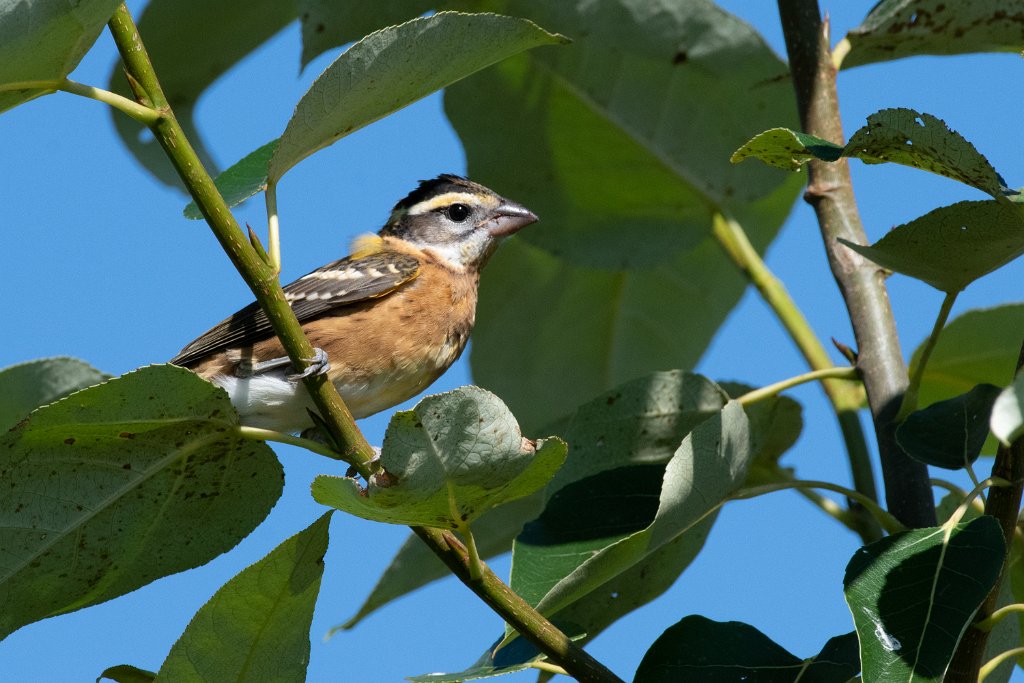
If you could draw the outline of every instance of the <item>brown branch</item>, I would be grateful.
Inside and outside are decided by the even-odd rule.
[[[889,510],[904,524],[915,528],[935,525],[934,503],[925,466],[907,457],[895,442],[896,417],[908,382],[907,374],[881,268],[837,242],[839,237],[860,244],[867,243],[853,194],[847,159],[832,163],[813,160],[808,165],[808,186],[805,197],[816,213],[830,266],[846,304],[858,346],[858,367],[861,371],[874,423]],[[802,126],[805,132],[841,144],[843,136],[836,89],[836,74],[829,51],[828,25],[822,21],[817,0],[778,0],[778,4]]]

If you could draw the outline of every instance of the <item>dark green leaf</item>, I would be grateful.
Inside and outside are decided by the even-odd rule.
[[[563,37],[551,34],[526,20],[489,14],[469,14],[441,12],[428,17],[415,19],[401,25],[382,29],[362,39],[337,58],[313,84],[297,105],[268,167],[269,180],[275,184],[285,172],[307,156],[349,134],[477,71],[519,52],[535,47],[566,42]]]
[[[1024,32],[1024,3],[1020,0],[972,0],[968,2],[950,2],[946,0],[883,0],[874,6],[862,24],[848,33],[845,40],[849,42],[850,50],[842,63],[843,68],[919,55],[946,55],[979,52],[1020,52],[1022,43],[1021,37]]]
[[[310,654],[309,632],[324,569],[323,559],[327,550],[329,521],[332,513],[328,512],[306,529],[282,543],[269,554],[231,579],[198,611],[161,666],[157,681],[267,681],[300,683],[304,681]]]
[[[267,168],[270,159],[277,147],[279,140],[275,139],[252,152],[217,176],[215,183],[222,196],[229,207],[235,206],[258,193],[266,190],[268,185]],[[184,208],[184,217],[195,220],[204,218],[193,200]]]
[[[363,490],[354,478],[320,475],[313,482],[313,496],[319,502],[368,519],[384,522],[458,529],[496,505],[528,495],[544,486],[563,463],[566,455],[566,444],[556,437],[534,442],[524,438],[512,414],[496,396],[476,387],[469,386],[424,398],[412,410],[397,412],[388,425],[380,460],[386,474],[371,477],[368,489]]]
[[[0,433],[7,431],[37,408],[57,400],[73,392],[106,381],[110,376],[77,359],[66,357],[53,357],[26,362],[0,370]]]
[[[943,401],[938,402],[913,413],[897,428],[896,437],[901,448],[914,459],[924,463],[954,470],[963,468],[977,459],[989,432],[989,415],[1001,389],[993,385],[980,384],[965,394]]]
[[[988,200],[961,202],[934,210],[906,224],[897,226],[872,246],[857,245],[841,239],[842,243],[883,267],[921,280],[946,293],[958,292],[975,280],[1015,259],[1024,252],[1024,216],[1017,205]]]
[[[65,0],[1,0],[0,5],[0,86],[32,80],[60,80],[70,74],[93,44],[120,3],[119,0],[82,0],[72,3]],[[0,92],[0,112],[47,92],[42,89]]]
[[[241,438],[236,432],[238,418],[225,393],[186,370],[172,366],[151,366],[81,391],[35,412],[23,423],[0,438],[0,486],[7,493],[0,498],[0,546],[6,550],[0,573],[0,635],[5,635],[27,623],[108,600],[169,574],[198,566],[236,545],[264,518],[281,493],[283,473],[272,451],[265,444]]]
[[[421,15],[431,9],[439,9],[440,2],[429,0],[378,0],[374,3],[340,2],[333,0],[297,0],[302,30],[302,65],[306,66],[312,59],[329,49],[357,40],[374,31],[390,25],[395,25]]]
[[[843,156],[859,158],[867,163],[898,163],[945,176],[979,189],[997,198],[1009,191],[1003,180],[984,156],[980,154],[972,144],[936,117],[908,109],[883,109],[869,116],[866,125],[853,134],[843,152]]]
[[[97,683],[104,678],[112,680],[118,683],[150,683],[155,680],[157,674],[153,672],[130,665],[119,665],[108,668],[97,678]]]
[[[665,631],[644,655],[633,683],[737,683],[744,681],[763,683],[845,683],[859,672],[857,640],[853,633],[830,639],[819,654],[807,661],[794,656],[752,626],[739,622],[716,622],[701,616],[686,617]]]
[[[847,566],[844,589],[860,640],[865,680],[880,683],[899,681],[917,683],[941,681],[957,644],[979,606],[992,587],[1001,569],[1005,552],[1001,528],[995,517],[983,516],[968,523],[907,531],[882,539],[858,551]]]
[[[190,141],[208,170],[214,174],[217,168],[207,153],[193,120],[194,108],[202,93],[216,80],[295,18],[296,10],[294,3],[274,0],[153,0],[147,4],[138,21],[138,27],[167,99]],[[179,187],[181,182],[158,142],[137,122],[117,112],[112,112],[113,122],[123,142],[144,167],[158,179],[168,185]],[[109,89],[131,97],[130,90],[121,66],[118,62],[111,71]],[[244,104],[239,109],[223,115],[245,118]],[[213,31],[211,27],[231,27]]]

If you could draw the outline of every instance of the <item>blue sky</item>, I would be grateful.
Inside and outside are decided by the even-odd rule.
[[[0,186],[5,256],[0,314],[0,366],[44,356],[75,355],[114,375],[169,358],[191,339],[251,299],[204,223],[184,220],[182,195],[155,183],[116,139],[107,109],[98,103],[59,93],[0,115],[0,145],[7,170]],[[811,656],[830,637],[853,628],[841,592],[842,571],[858,540],[791,492],[726,507],[700,557],[662,599],[622,620],[589,646],[592,652],[625,679],[631,678],[646,646],[685,614],[749,622],[799,656]],[[499,620],[455,580],[445,580],[383,609],[358,627],[323,643],[322,635],[355,611],[408,531],[335,515],[326,573],[312,631],[313,646],[309,680],[400,680],[402,676],[466,667],[499,634]],[[286,492],[265,524],[236,549],[197,570],[165,579],[112,602],[26,627],[0,643],[0,668],[6,681],[91,681],[107,666],[126,662],[155,670],[192,615],[223,582],[315,519],[322,511],[308,496],[309,480],[334,466],[316,456],[281,447],[287,477]],[[288,280],[344,253],[352,236],[378,228],[394,203],[422,178],[466,170],[463,152],[434,95],[300,163],[279,186],[285,276]],[[840,76],[840,99],[848,135],[878,108],[903,106],[934,114],[972,141],[1012,186],[1024,185],[1024,161],[1019,149],[1019,83],[1024,64],[1016,54],[923,58],[854,69]],[[224,167],[281,132],[300,94],[335,55],[326,55],[299,72],[299,28],[293,24],[216,83],[200,102],[197,118],[215,157]],[[764,384],[804,371],[803,363],[755,293],[748,292],[697,369],[712,378]],[[811,210],[800,202],[767,257],[821,336],[853,343],[844,308],[827,268]],[[854,182],[870,238],[938,206],[980,197],[977,192],[948,180],[900,167],[868,167],[853,161]],[[790,393],[805,406],[805,432],[786,460],[804,478],[848,482],[843,449],[819,388],[805,386]],[[890,291],[906,356],[926,337],[942,297],[926,285],[897,276],[890,279]],[[953,312],[1023,299],[1024,266],[1017,262],[966,289]],[[719,3],[756,26],[780,54],[785,54],[774,3],[731,0]],[[105,34],[72,78],[103,87],[116,54]],[[840,36],[860,21],[874,2],[832,2],[833,34]],[[472,382],[462,361],[431,388],[437,391]],[[371,443],[380,443],[387,415],[361,422]],[[263,225],[261,201],[240,208],[240,220]],[[508,575],[507,557],[491,563],[499,575]]]

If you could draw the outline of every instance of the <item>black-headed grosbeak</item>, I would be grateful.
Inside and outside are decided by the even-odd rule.
[[[395,206],[385,226],[376,234],[355,239],[351,255],[323,266],[282,288],[318,356],[310,370],[328,373],[355,418],[367,417],[417,395],[439,377],[462,353],[474,324],[480,271],[501,240],[538,219],[531,211],[466,178],[445,174],[422,183]],[[312,426],[306,409],[312,404],[263,311],[254,303],[231,316],[186,346],[171,362],[188,368],[226,390],[245,424],[291,433]]]

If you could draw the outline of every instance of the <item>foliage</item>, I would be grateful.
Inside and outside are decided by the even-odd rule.
[[[274,188],[287,171],[328,145],[438,90],[475,179],[528,202],[552,227],[519,235],[495,255],[483,280],[471,360],[476,386],[431,396],[391,417],[376,475],[315,477],[311,499],[332,509],[217,590],[172,646],[158,673],[119,663],[101,674],[112,680],[304,680],[332,513],[413,526],[415,531],[346,629],[375,610],[452,570],[507,621],[491,647],[465,670],[419,676],[422,681],[468,680],[529,669],[580,671],[576,655],[550,647],[552,633],[583,645],[668,589],[698,556],[725,505],[792,487],[865,542],[850,560],[843,585],[856,633],[821,634],[822,652],[801,660],[749,625],[684,615],[649,646],[634,680],[773,680],[939,681],[994,602],[1023,598],[1018,548],[1006,546],[1017,515],[974,515],[972,501],[984,488],[1020,485],[993,477],[942,502],[942,525],[881,535],[896,524],[874,500],[873,484],[851,492],[830,482],[804,482],[781,459],[802,431],[801,406],[792,399],[690,373],[752,280],[816,372],[784,386],[823,377],[854,467],[872,470],[849,396],[835,387],[851,373],[822,360],[821,344],[760,259],[795,203],[806,169],[858,159],[867,164],[891,163],[944,176],[985,196],[934,208],[869,245],[840,239],[842,258],[923,281],[947,294],[933,333],[913,355],[897,426],[878,421],[879,432],[894,431],[900,456],[948,469],[972,468],[1000,442],[995,468],[1005,473],[1024,436],[1023,383],[1012,378],[1023,322],[1020,304],[970,311],[945,325],[955,298],[966,286],[1024,254],[1024,202],[973,143],[933,115],[901,107],[878,110],[844,145],[800,130],[789,69],[750,26],[710,2],[486,0],[266,3],[151,1],[140,19],[136,55],[125,45],[126,9],[101,1],[0,0],[0,111],[61,90],[111,104],[126,148],[159,180],[191,191],[186,217],[214,219],[201,179],[162,135],[179,122],[205,165],[209,162],[192,110],[212,82],[298,16],[303,36],[302,62],[353,40],[313,83],[276,139],[251,140],[252,151],[217,177],[216,187],[230,207],[266,192],[269,224],[276,224]],[[157,364],[113,378],[79,360],[49,357],[0,370],[0,549],[0,634],[118,597],[169,574],[197,567],[238,545],[263,520],[282,493],[282,467],[264,440],[281,439],[342,460],[352,454],[330,437],[326,445],[247,429],[223,392],[181,368]],[[1015,49],[1024,3],[885,0],[831,54],[834,64],[849,67],[912,55]],[[123,56],[104,91],[67,80],[108,21]],[[508,588],[482,571],[480,559],[512,551]],[[1020,644],[1020,628],[1001,628],[993,642],[1007,650]],[[152,102],[149,78],[159,79],[174,117]],[[848,494],[846,506],[815,491],[819,487]],[[245,17],[224,34],[202,29]],[[1002,666],[989,680],[1007,680],[1011,666]],[[1010,580],[995,589],[1007,558]],[[139,138],[144,125],[158,138]]]

